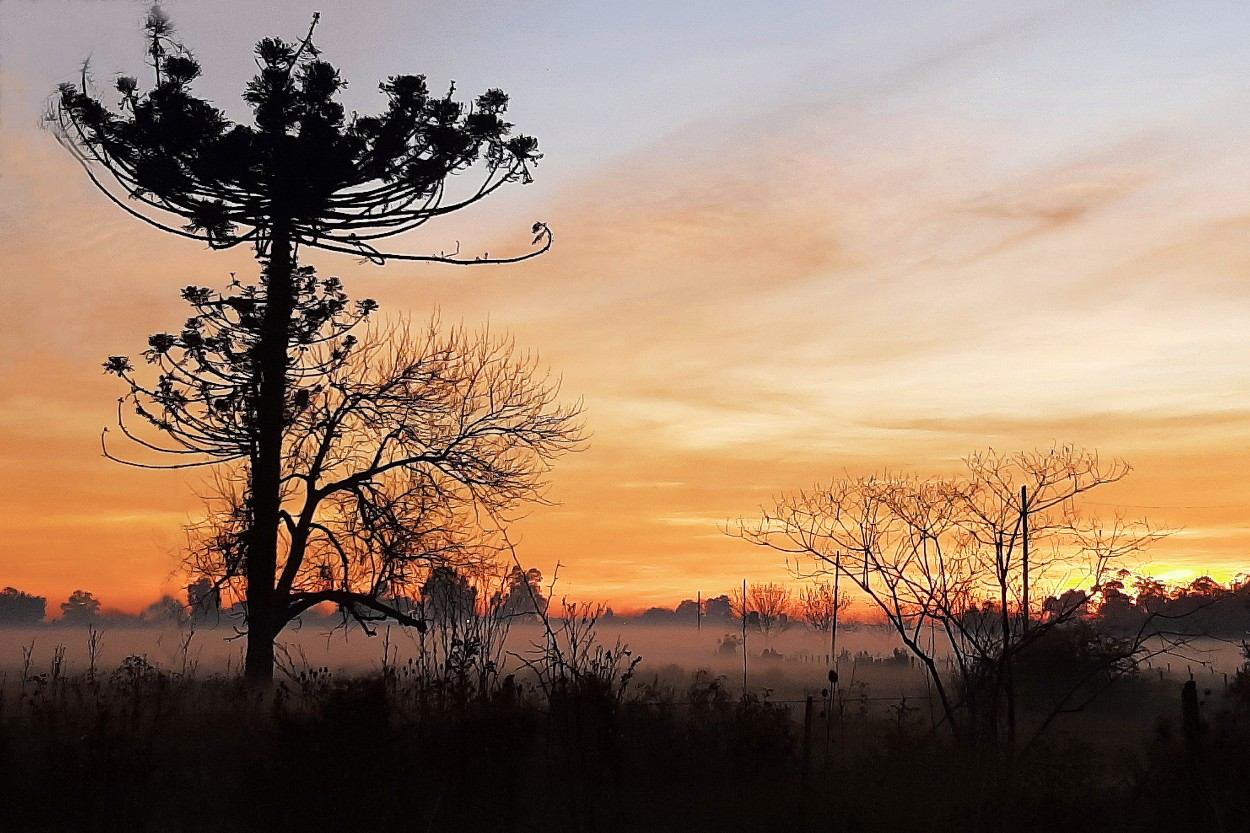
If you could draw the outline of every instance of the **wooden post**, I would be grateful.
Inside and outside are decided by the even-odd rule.
[[[802,783],[805,788],[808,782],[810,767],[812,726],[813,716],[813,697],[809,694],[805,701],[802,758]]]
[[[1182,709],[1182,732],[1187,754],[1188,775],[1195,792],[1199,795],[1206,807],[1209,818],[1203,826],[1198,829],[1226,830],[1219,807],[1204,770],[1204,763],[1202,759],[1201,738],[1202,729],[1196,681],[1192,677],[1183,684],[1181,693]]]
[[[840,558],[841,554],[839,550],[835,555],[834,607],[831,629],[831,664],[836,672],[837,666],[837,650],[836,652],[840,577]]]
[[[696,630],[701,631],[701,618],[702,612],[701,595],[701,591],[697,591],[696,624]]]
[[[825,747],[824,755],[827,767],[830,756],[831,742],[831,728],[833,720],[833,711],[835,707],[835,700],[837,688],[838,676],[836,670],[830,669],[828,673],[829,688],[827,690],[829,693],[826,699]]]
[[[830,737],[830,727],[832,720],[832,711],[837,702],[839,659],[837,651],[838,610],[840,579],[840,562],[841,554],[839,550],[835,555],[834,612],[831,627],[831,650],[830,667],[828,676],[830,688],[829,709],[828,719],[826,723],[826,759],[828,755]]]

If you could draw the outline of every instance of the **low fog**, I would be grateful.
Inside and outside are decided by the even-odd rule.
[[[732,622],[706,623],[702,628],[680,625],[647,625],[619,617],[596,625],[595,642],[611,649],[619,643],[641,659],[630,684],[634,687],[658,683],[681,688],[701,670],[723,678],[728,691],[741,694],[743,682],[743,653],[737,642],[742,635]],[[94,660],[96,671],[109,674],[127,657],[138,656],[167,671],[202,676],[239,673],[246,641],[224,621],[221,626],[192,628],[101,628],[95,631]],[[282,675],[323,667],[338,675],[381,670],[385,660],[398,667],[421,653],[420,636],[413,630],[395,626],[379,628],[371,637],[354,625],[344,628],[321,621],[285,630],[278,643]],[[830,634],[797,627],[766,637],[757,632],[747,631],[747,690],[774,699],[790,699],[819,694],[828,684]],[[851,623],[837,630],[839,686],[882,698],[914,697],[926,691],[926,676],[914,666],[898,637],[885,626]],[[93,655],[92,632],[87,628],[46,626],[0,630],[0,676],[10,684],[22,675],[49,673],[58,661],[61,675],[89,671]],[[1174,652],[1143,661],[1141,672],[1221,683],[1242,664],[1240,646],[1231,641],[1199,636]],[[541,648],[542,624],[528,622],[513,624],[506,643],[501,673],[525,678],[525,660]]]

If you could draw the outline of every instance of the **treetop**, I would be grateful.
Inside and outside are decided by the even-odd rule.
[[[191,90],[202,69],[197,59],[176,38],[167,17],[157,8],[146,18],[147,60],[155,75],[151,89],[140,93],[138,79],[124,75],[114,83],[121,100],[111,107],[92,86],[85,66],[79,82],[61,84],[45,118],[63,144],[84,164],[96,185],[127,211],[160,228],[225,249],[249,241],[263,254],[275,223],[283,225],[297,244],[360,255],[378,262],[390,258],[460,263],[513,261],[537,255],[550,246],[551,236],[544,223],[534,223],[535,249],[514,258],[459,258],[459,252],[419,255],[382,253],[370,242],[417,228],[429,220],[471,204],[509,182],[529,183],[540,156],[535,138],[513,132],[514,125],[504,119],[509,99],[501,89],[489,89],[468,104],[455,100],[454,82],[445,95],[431,95],[424,75],[395,75],[378,85],[388,104],[378,115],[348,114],[337,98],[348,83],[312,44],[319,15],[315,15],[305,38],[289,41],[274,37],[262,39],[254,49],[258,71],[241,96],[253,111],[253,124],[238,124]],[[477,167],[481,175],[476,187],[455,196],[447,194],[447,178]],[[133,202],[182,219],[177,228],[133,207]],[[115,182],[106,184],[97,172],[102,166]]]

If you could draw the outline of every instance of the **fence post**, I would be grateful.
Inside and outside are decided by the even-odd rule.
[[[813,697],[809,694],[805,701],[802,757],[802,784],[805,788],[808,784],[810,766],[813,711]]]

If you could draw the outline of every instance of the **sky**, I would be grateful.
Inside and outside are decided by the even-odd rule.
[[[319,253],[311,261],[390,313],[503,329],[562,378],[567,400],[583,399],[590,443],[551,472],[550,506],[533,507],[513,526],[522,560],[560,578],[556,593],[607,602],[622,611],[726,592],[740,581],[788,581],[784,560],[724,535],[725,524],[754,515],[779,492],[885,469],[945,475],[976,449],[1010,451],[1070,442],[1131,463],[1132,476],[1091,496],[1094,511],[1122,511],[1179,530],[1153,548],[1143,571],[1178,581],[1205,572],[1224,580],[1247,568],[1250,537],[1250,157],[1250,5],[1240,2],[729,2],[267,2],[173,0],[163,5],[205,69],[196,89],[238,119],[257,39],[302,36],[314,9],[323,15],[316,43],[350,82],[344,103],[364,114],[384,107],[375,83],[391,74],[424,73],[435,90],[454,81],[463,96],[500,86],[512,96],[509,117],[545,154],[533,182],[402,239],[407,251],[525,249],[533,220],[549,222],[557,240],[550,254],[518,266],[459,269],[393,262],[382,268]],[[81,586],[113,607],[133,609],[178,586],[182,527],[201,513],[202,476],[129,470],[101,458],[98,438],[123,390],[99,368],[107,354],[140,353],[148,336],[186,318],[176,291],[187,282],[214,286],[257,269],[248,251],[215,252],[140,224],[107,203],[38,120],[56,83],[76,79],[85,57],[102,87],[118,73],[142,75],[141,2],[0,0],[0,582],[60,600]]]

